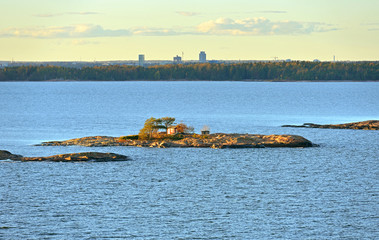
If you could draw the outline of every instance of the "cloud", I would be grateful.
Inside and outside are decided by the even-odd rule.
[[[236,12],[224,12],[224,14],[254,14],[258,13],[265,14],[283,14],[287,13],[287,11],[271,10],[268,10],[264,11],[254,11]],[[176,13],[183,16],[190,17],[199,15],[203,15],[202,14],[201,12],[197,12],[181,11],[177,11]],[[209,15],[213,15],[215,14],[209,13],[206,14]],[[219,14],[218,12],[217,14]]]
[[[173,29],[167,28],[156,28],[144,27],[140,27],[138,28],[133,28],[131,31],[132,35],[149,36],[169,36],[180,35],[184,35],[185,33],[181,31],[177,31]]]
[[[100,13],[97,12],[66,12],[62,13],[54,13],[40,14],[36,14],[32,16],[39,17],[47,18],[51,17],[55,17],[67,15],[95,15]]]
[[[379,26],[379,23],[373,22],[369,23],[363,23],[360,25],[369,26]]]
[[[370,31],[379,31],[379,23],[375,22],[370,22],[372,23],[363,23],[360,25],[364,26],[366,26],[371,27],[366,30]]]
[[[45,27],[23,28],[10,28],[0,31],[0,37],[13,37],[36,38],[81,38],[104,37],[111,37],[128,36],[131,34],[129,30],[123,29],[113,30],[105,29],[99,25],[85,24],[80,24],[76,25],[62,27]]]
[[[257,13],[263,13],[278,14],[283,14],[288,12],[286,11],[281,11],[269,10],[267,11],[257,11]]]
[[[178,11],[176,13],[183,16],[190,17],[195,16],[201,14],[197,12]]]
[[[52,17],[61,16],[65,14],[60,13],[62,14],[36,14],[32,16],[45,18]]]
[[[76,39],[71,41],[72,45],[80,46],[83,45],[98,44],[101,42],[93,41],[89,41],[81,39]]]
[[[101,13],[95,12],[68,12],[65,14],[76,15],[94,15],[99,14]]]
[[[338,30],[335,28],[331,28],[331,26],[323,23],[312,22],[284,21],[277,21],[273,22],[268,19],[263,17],[258,18],[253,18],[239,19],[235,20],[228,18],[220,18],[216,20],[207,21],[197,26],[197,30],[203,34],[216,35],[241,35],[239,36],[248,35],[252,36],[269,35],[293,35],[310,34],[314,32],[322,32]]]
[[[21,28],[9,28],[0,30],[0,38],[8,37],[31,38],[49,39],[54,38],[86,38],[109,37],[142,36],[169,36],[192,35],[221,35],[244,36],[286,35],[301,35],[310,34],[316,32],[325,32],[339,30],[329,24],[314,22],[282,21],[272,21],[263,17],[257,18],[235,19],[225,18],[221,18],[201,23],[198,26],[162,28],[158,27],[137,27],[126,29],[106,29],[99,25],[87,24],[80,24],[68,26],[35,27]],[[370,30],[376,31],[378,27],[374,27]]]

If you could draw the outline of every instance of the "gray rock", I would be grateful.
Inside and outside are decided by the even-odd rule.
[[[24,157],[20,155],[16,155],[12,154],[8,151],[0,150],[0,160],[3,160],[7,159],[19,161],[40,161],[63,162],[83,162],[92,161],[97,162],[120,161],[126,161],[130,159],[126,156],[113,153],[88,152],[78,153],[63,154],[44,157]]]
[[[17,155],[13,154],[8,151],[4,150],[0,150],[0,160],[19,160],[23,157],[21,155]]]
[[[304,128],[316,128],[335,129],[350,129],[369,130],[379,130],[379,121],[377,120],[367,120],[369,121],[356,122],[340,124],[327,124],[323,125],[311,123],[305,123],[302,125],[282,125],[282,127]]]

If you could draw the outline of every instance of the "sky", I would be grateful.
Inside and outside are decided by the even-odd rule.
[[[145,54],[145,60],[172,60],[173,56],[183,54],[183,60],[198,60],[200,50],[207,52],[207,60],[268,60],[279,59],[332,61],[334,55],[337,60],[379,60],[379,0],[373,0],[155,0],[18,0],[0,0],[0,61],[80,61],[137,60],[139,54]]]

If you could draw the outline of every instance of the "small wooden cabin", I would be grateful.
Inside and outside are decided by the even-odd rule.
[[[176,126],[171,126],[173,127],[169,127],[167,130],[167,134],[169,135],[173,135],[179,132],[178,131],[178,130]]]
[[[204,128],[201,129],[201,133],[202,135],[206,135],[210,134],[210,128],[206,125],[202,127]]]

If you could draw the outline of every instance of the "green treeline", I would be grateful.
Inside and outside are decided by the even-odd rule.
[[[57,79],[58,80],[79,80],[116,81],[139,80],[284,80],[356,80],[360,81],[379,80],[379,62],[338,63],[324,62],[258,62],[254,63],[220,64],[213,63],[168,65],[145,67],[121,65],[102,66],[75,68],[51,66],[32,66],[6,67],[0,70],[0,81],[41,81]]]

